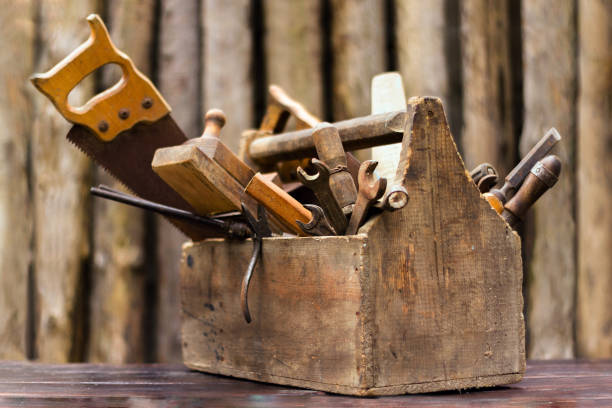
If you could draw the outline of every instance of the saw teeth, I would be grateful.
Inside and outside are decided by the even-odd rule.
[[[174,200],[170,196],[167,202],[159,198],[164,196],[163,188],[167,188],[172,192],[173,190],[165,184],[161,187],[154,184],[155,182],[164,183],[161,179],[158,181],[152,179],[150,184],[146,183],[150,180],[135,180],[132,184],[143,182],[144,189],[140,188],[147,194],[139,194],[131,188],[113,171],[101,161],[93,155],[100,151],[100,155],[107,158],[114,157],[113,152],[116,151],[117,159],[124,157],[123,163],[128,160],[119,153],[126,145],[121,143],[123,139],[131,149],[137,148],[140,141],[135,144],[133,140],[116,138],[112,146],[101,146],[96,143],[108,143],[93,139],[95,135],[86,133],[81,135],[79,132],[89,132],[89,130],[80,130],[76,125],[70,131],[67,136],[68,141],[121,184],[132,194],[154,201],[158,201],[164,204],[184,209],[193,211],[189,206],[178,194]],[[220,237],[224,236],[221,231],[217,232],[211,230],[201,229],[201,233],[196,232],[200,227],[194,226],[194,230],[189,229],[180,222],[171,218],[167,219],[184,234],[188,237],[195,237],[199,239],[210,237]],[[182,143],[176,133],[168,135],[167,129],[162,126],[158,131],[162,138],[158,145],[161,147]],[[131,136],[140,138],[147,135],[139,134],[131,135]],[[135,161],[134,166],[143,165],[142,156],[139,164]],[[139,173],[139,178],[146,177],[143,173]],[[152,176],[156,175],[151,168]],[[177,204],[182,201],[184,204]],[[147,146],[150,150],[152,146]]]
[[[116,181],[122,186],[130,193],[134,195],[138,195],[121,180],[107,167],[102,163],[97,160],[93,157],[87,152],[78,144],[74,140],[69,137],[65,138],[75,147],[86,156],[95,164],[106,172]]]

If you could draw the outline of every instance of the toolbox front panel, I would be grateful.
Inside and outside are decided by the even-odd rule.
[[[361,299],[360,274],[363,270],[363,256],[365,237],[264,238],[262,255],[251,280],[248,298],[252,321],[249,325],[241,314],[240,291],[243,275],[247,268],[253,245],[251,239],[243,242],[218,240],[210,240],[184,246],[181,276],[184,362],[189,366],[203,371],[259,380],[289,383],[296,379],[317,384],[328,384],[327,389],[336,385],[358,386],[365,362],[359,350],[361,336],[360,311]]]

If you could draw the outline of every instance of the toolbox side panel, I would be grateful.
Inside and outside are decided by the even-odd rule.
[[[243,241],[209,240],[184,246],[181,274],[183,355],[186,366],[203,371],[257,380],[349,393],[351,387],[359,387],[363,371],[367,363],[359,351],[361,335],[360,312],[361,303],[360,274],[364,268],[363,253],[365,237],[309,237],[305,238],[264,238],[262,255],[251,279],[248,299],[252,322],[247,324],[241,311],[240,292],[243,275],[247,268],[253,247],[252,240]]]
[[[374,322],[370,327],[373,339],[374,383],[372,393],[426,392],[447,389],[498,385],[518,381],[524,371],[524,333],[520,239],[479,194],[476,187],[469,178],[449,132],[441,102],[434,98],[416,98],[411,101],[414,112],[413,120],[407,127],[402,154],[402,181],[411,199],[405,208],[395,213],[386,212],[368,223],[361,231],[367,232],[373,284],[369,298],[374,299]]]

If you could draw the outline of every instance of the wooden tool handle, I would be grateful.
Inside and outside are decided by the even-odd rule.
[[[212,147],[215,148],[220,139],[220,133],[222,128],[226,122],[226,117],[223,111],[219,109],[211,109],[206,112],[204,119],[204,130],[201,136],[197,138],[188,139],[184,144],[188,144],[207,145],[204,142],[208,141],[212,143]]]
[[[97,135],[102,141],[111,141],[121,132],[126,130],[141,122],[155,122],[170,112],[170,107],[148,79],[136,68],[131,60],[114,46],[106,28],[98,15],[92,14],[86,17],[92,31],[89,39],[56,65],[49,72],[32,76],[31,80],[36,88],[49,98],[56,108],[68,121],[85,126]],[[81,107],[71,107],[68,102],[68,94],[85,77],[102,66],[109,63],[118,64],[122,71],[122,78],[117,84],[94,97]]]
[[[388,113],[363,117],[332,123],[338,130],[343,145],[345,150],[355,150],[402,141],[404,129],[408,115],[405,111]],[[248,148],[248,155],[255,162],[261,165],[272,164],[276,162],[315,156],[316,152],[312,135],[312,128],[270,136],[262,137],[252,141]]]
[[[325,163],[329,168],[331,172],[329,178],[329,182],[332,193],[338,204],[345,214],[352,212],[352,207],[357,198],[357,189],[352,177],[348,170],[346,156],[339,133],[337,128],[326,122],[322,122],[316,126],[313,132],[313,139],[319,159]]]
[[[307,111],[307,109],[301,104],[292,98],[280,87],[274,84],[269,87],[269,94],[275,102],[288,112],[295,117],[298,123],[296,128],[301,129],[315,127],[321,120]]]
[[[226,117],[223,111],[219,109],[211,109],[207,111],[204,119],[205,125],[204,131],[202,137],[206,137],[219,138],[221,129],[226,123]]]
[[[557,156],[551,155],[536,163],[527,176],[521,187],[513,197],[505,204],[502,216],[513,228],[535,202],[543,194],[557,182],[561,169],[561,162]]]
[[[313,218],[311,212],[277,185],[264,178],[261,173],[256,173],[244,191],[264,206],[267,210],[284,224],[291,232],[301,236],[307,236],[296,223],[296,219],[306,224]]]

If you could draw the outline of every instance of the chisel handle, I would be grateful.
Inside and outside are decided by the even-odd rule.
[[[502,216],[513,229],[523,217],[531,206],[549,189],[557,183],[561,168],[561,162],[557,156],[550,155],[535,164],[525,179],[521,187],[513,197],[505,204]]]
[[[306,236],[296,222],[298,220],[306,224],[312,220],[312,213],[299,202],[292,197],[281,188],[272,182],[264,178],[261,173],[256,173],[244,190],[249,195],[260,203],[273,215],[278,219],[283,222],[284,226],[297,235]]]
[[[169,106],[151,82],[137,69],[129,58],[115,47],[104,24],[98,15],[92,14],[87,17],[91,32],[89,39],[47,72],[32,76],[31,80],[35,87],[50,99],[60,113],[70,122],[87,127],[103,141],[111,141],[121,132],[129,129],[141,122],[156,122],[171,111]],[[86,76],[103,66],[110,63],[118,65],[122,71],[122,77],[115,85],[92,98],[81,107],[72,107],[68,102],[68,95]]]

